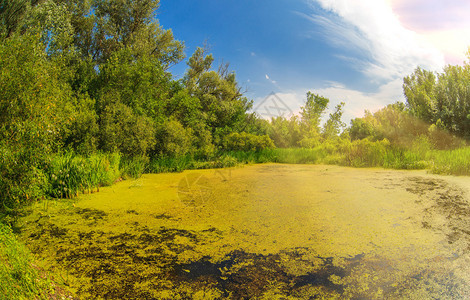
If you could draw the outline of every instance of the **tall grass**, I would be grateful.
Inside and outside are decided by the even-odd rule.
[[[135,157],[123,157],[120,162],[119,167],[121,174],[124,178],[139,178],[146,170],[149,164],[149,160],[148,157],[142,156],[139,156]]]
[[[120,155],[115,153],[113,154],[94,154],[88,157],[79,156],[69,152],[62,155],[57,155],[52,157],[46,169],[49,181],[47,192],[50,196],[58,198],[63,197],[71,198],[75,196],[79,193],[91,192],[95,190],[99,190],[99,186],[106,186],[112,184],[120,175],[119,167],[120,159]]]
[[[0,300],[21,299],[49,299],[48,295],[52,294],[54,288],[52,283],[41,275],[37,268],[33,264],[32,256],[26,247],[17,240],[12,232],[11,228],[0,222]]]
[[[427,157],[430,162],[430,168],[431,172],[438,174],[457,175],[470,175],[470,147],[466,147],[453,150],[439,151],[432,151],[428,152]]]

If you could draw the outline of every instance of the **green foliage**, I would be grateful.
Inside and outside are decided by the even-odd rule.
[[[15,215],[20,207],[30,201],[41,198],[45,195],[45,187],[47,184],[47,178],[42,170],[38,167],[39,163],[26,151],[22,149],[12,149],[5,145],[0,145],[0,199],[1,201],[0,212],[6,212]]]
[[[305,105],[301,109],[301,121],[304,126],[306,131],[309,132],[311,131],[320,132],[320,125],[322,116],[327,108],[330,100],[326,98],[319,95],[308,92],[307,95],[307,99]]]
[[[107,152],[114,152],[118,151],[127,156],[145,156],[155,146],[155,128],[151,119],[147,117],[134,114],[131,108],[118,101],[116,103],[110,102],[104,109],[101,115],[100,126],[100,148]],[[109,93],[109,97],[112,99],[114,95]]]
[[[428,154],[428,158],[431,162],[431,172],[438,174],[453,175],[470,175],[470,147],[459,148],[459,149],[443,151],[433,151]]]
[[[50,196],[58,198],[70,198],[75,196],[79,193],[92,192],[99,189],[100,186],[106,186],[111,184],[120,177],[120,154],[93,154],[87,157],[83,157],[70,152],[60,155],[54,155],[48,164],[45,168],[48,178],[49,183],[47,192]]]
[[[121,158],[119,167],[121,174],[124,178],[139,178],[146,170],[149,163],[149,158],[145,156],[136,156],[134,157],[125,157]]]
[[[410,112],[416,117],[458,136],[466,138],[470,137],[470,93],[468,86],[470,79],[470,65],[466,62],[464,66],[454,66],[448,65],[442,73],[436,75],[431,72],[423,70],[419,68],[411,75],[404,79],[404,90]]]
[[[70,124],[66,129],[63,139],[65,148],[73,148],[78,154],[87,155],[94,153],[97,149],[98,145],[98,136],[99,130],[98,121],[98,117],[94,108],[96,102],[85,94],[80,94],[75,98],[74,98],[71,104],[73,108],[70,112],[69,116]]]
[[[114,52],[124,48],[130,48],[135,57],[150,56],[158,60],[165,69],[183,59],[183,43],[175,40],[171,30],[164,30],[154,19],[159,4],[158,0],[117,1],[111,0],[88,1],[74,0],[68,1],[62,0],[60,2],[66,5],[72,15],[71,19],[74,31],[74,41],[82,56],[86,58],[91,57],[98,64],[106,62]]]
[[[155,157],[150,160],[148,167],[148,171],[152,173],[180,172],[186,169],[190,169],[191,164],[193,161],[193,157],[186,155],[188,156],[176,157],[158,157],[160,158]]]
[[[240,91],[234,72],[228,72],[228,67],[221,66],[218,72],[210,70],[213,60],[211,55],[206,56],[204,48],[198,48],[189,60],[188,64],[189,68],[184,79],[185,84],[191,96],[199,99],[202,113],[200,116],[203,121],[211,130],[213,137],[213,143],[217,145],[221,144],[224,136],[228,133],[235,131],[242,131],[245,126],[246,114],[247,110],[252,107],[252,102],[245,98]]]
[[[148,55],[140,57],[136,59],[130,48],[122,48],[113,53],[107,61],[101,65],[98,81],[101,88],[99,92],[98,106],[102,108],[111,103],[113,104],[119,101],[132,109],[133,113],[138,115],[147,116],[158,122],[163,116],[164,105],[167,97],[167,83],[168,79],[161,66],[156,59]],[[113,97],[110,99],[109,94]]]
[[[0,210],[6,210],[11,212],[22,204],[43,196],[43,188],[46,181],[42,168],[47,156],[54,152],[60,144],[61,136],[70,121],[64,112],[70,97],[70,93],[60,80],[56,64],[47,60],[43,47],[39,40],[39,36],[27,34],[21,35],[14,34],[0,43],[0,150],[2,154],[0,158],[0,182],[1,188],[0,195],[1,203]]]
[[[178,157],[185,156],[192,148],[191,146],[194,140],[193,132],[191,128],[185,128],[181,123],[174,119],[170,119],[164,123],[159,128],[157,133],[159,140],[157,146],[158,152],[160,156]]]
[[[329,118],[324,125],[322,134],[324,139],[330,139],[339,136],[342,130],[346,125],[343,123],[341,119],[343,114],[343,109],[345,104],[346,103],[342,102],[335,107],[335,111],[329,115]]]
[[[18,241],[9,227],[0,222],[0,299],[4,300],[11,299],[49,299],[53,291],[53,285],[49,280],[45,280],[41,275],[38,269],[33,263],[33,257],[25,246]]]
[[[376,131],[378,125],[377,121],[373,118],[371,113],[365,110],[365,117],[361,118],[356,118],[351,120],[351,125],[349,128],[349,132],[351,140],[359,140],[367,138],[375,140],[382,135]]]
[[[261,136],[256,135],[244,132],[238,133],[235,132],[228,135],[224,138],[223,147],[225,150],[232,151],[258,151],[271,148],[274,148],[274,144],[272,140],[267,135]]]
[[[405,77],[403,87],[405,95],[407,99],[407,103],[410,108],[411,113],[424,121],[432,123],[433,121],[434,99],[435,95],[436,77],[433,72],[424,70],[418,67],[412,75]]]
[[[372,167],[383,166],[385,157],[387,153],[390,148],[390,142],[386,139],[379,141],[372,141],[366,138],[361,140],[356,140],[352,142],[346,147],[345,152],[345,161],[346,165],[350,166],[359,167]]]
[[[0,0],[0,38],[2,37],[9,38],[18,28],[21,30],[23,26],[23,21],[25,16],[30,10],[32,1],[28,0]]]
[[[273,141],[276,147],[285,148],[298,146],[300,141],[302,138],[301,128],[299,120],[295,115],[288,120],[283,117],[278,117],[272,118],[267,131],[269,136]]]

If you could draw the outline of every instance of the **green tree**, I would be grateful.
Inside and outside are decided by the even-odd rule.
[[[0,187],[0,196],[3,206],[13,208],[26,199],[33,199],[42,195],[45,181],[44,175],[41,169],[49,154],[57,150],[59,146],[66,127],[70,125],[70,120],[67,115],[67,105],[71,98],[71,92],[61,80],[60,68],[47,59],[44,47],[40,40],[40,36],[27,33],[23,35],[14,34],[0,42]]]
[[[307,95],[307,99],[305,105],[301,109],[301,123],[305,126],[307,131],[315,131],[320,132],[320,125],[322,116],[327,108],[330,100],[326,98],[319,95],[308,92]]]
[[[298,147],[300,142],[302,138],[302,134],[299,119],[297,116],[293,116],[289,119],[280,116],[278,117],[272,117],[268,131],[269,136],[273,141],[275,146],[282,148],[294,147]]]
[[[136,115],[129,107],[120,101],[118,95],[109,94],[109,98],[111,99],[101,112],[100,121],[100,148],[107,152],[114,152],[119,151],[127,157],[147,156],[149,151],[155,146],[155,126],[151,119],[145,116]]]
[[[301,117],[302,139],[299,143],[302,147],[313,148],[321,142],[321,130],[320,126],[323,114],[327,108],[329,103],[329,99],[313,93],[309,92],[307,94],[307,99],[305,105],[301,109]]]
[[[227,67],[221,67],[218,72],[210,70],[212,65],[213,59],[212,55],[205,55],[205,50],[202,48],[198,48],[188,61],[189,68],[186,74],[184,81],[190,95],[199,99],[201,106],[203,120],[211,130],[215,145],[221,145],[223,136],[233,131],[238,132],[244,129],[247,111],[252,107],[252,102],[243,96],[236,80],[235,73],[229,72]]]
[[[336,106],[334,112],[330,113],[329,118],[324,125],[323,130],[323,137],[324,139],[328,139],[336,137],[338,137],[342,130],[347,125],[343,123],[341,119],[343,114],[343,108],[345,104],[346,103],[342,102]]]
[[[184,56],[183,52],[184,44],[174,39],[172,31],[163,29],[155,18],[156,12],[159,6],[159,0],[96,0],[92,1],[74,0],[62,0],[58,2],[65,3],[72,15],[72,24],[74,28],[74,43],[80,51],[81,55],[86,58],[91,57],[96,64],[104,63],[111,57],[113,53],[123,48],[131,49],[135,58],[142,56],[150,56],[160,61],[161,66],[165,69],[182,60]]]
[[[407,104],[410,110],[411,114],[421,119],[430,123],[434,121],[434,110],[436,109],[435,104],[435,96],[436,77],[433,72],[424,70],[418,67],[412,75],[405,77],[403,87],[405,96],[407,99]]]

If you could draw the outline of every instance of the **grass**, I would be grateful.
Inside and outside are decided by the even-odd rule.
[[[10,227],[0,222],[0,300],[29,299],[50,299],[49,295],[54,294],[54,286],[48,279],[41,275],[38,268],[33,265],[33,260],[31,255],[27,248],[16,239]]]
[[[407,148],[392,145],[386,139],[381,141],[371,141],[367,139],[352,141],[344,140],[328,141],[312,149],[302,148],[283,148],[267,149],[259,151],[234,151],[222,152],[209,159],[195,159],[190,156],[175,158],[160,158],[151,160],[147,169],[150,173],[173,172],[180,172],[186,169],[199,169],[231,167],[235,165],[244,164],[266,163],[270,162],[294,164],[331,164],[355,167],[380,167],[392,169],[428,169],[435,174],[456,175],[470,175],[470,147],[465,147],[453,150],[432,150],[427,141],[418,139],[416,143]]]
[[[61,155],[53,156],[46,168],[46,173],[48,176],[47,194],[55,198],[71,198],[75,196],[79,193],[91,192],[95,190],[99,190],[99,186],[106,186],[111,184],[120,177],[120,169],[119,171],[120,158],[120,154],[96,154],[86,157],[75,155],[71,152]]]
[[[458,148],[460,149],[441,151],[432,151],[428,152],[427,157],[430,162],[430,168],[431,172],[438,174],[455,175],[470,175],[470,147]]]

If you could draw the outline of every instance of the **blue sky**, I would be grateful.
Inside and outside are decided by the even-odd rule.
[[[165,29],[171,28],[176,38],[185,42],[187,57],[206,42],[215,58],[214,67],[223,62],[230,62],[230,69],[236,72],[239,84],[246,90],[245,96],[255,101],[255,107],[273,91],[296,113],[305,100],[306,91],[311,91],[330,98],[330,108],[342,101],[346,102],[344,121],[348,122],[352,118],[362,116],[365,108],[374,111],[387,104],[404,100],[401,86],[403,77],[411,73],[418,65],[430,70],[441,71],[445,64],[462,64],[465,59],[465,52],[470,43],[470,1],[464,0],[443,1],[439,0],[232,0],[161,0],[157,18]],[[184,62],[170,69],[177,79],[183,76],[186,66]]]

